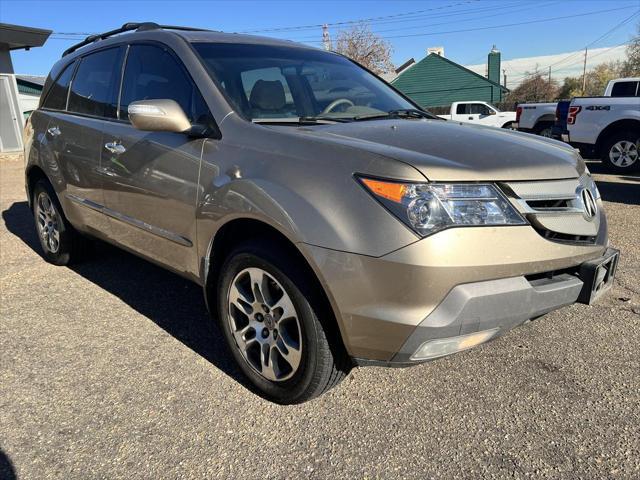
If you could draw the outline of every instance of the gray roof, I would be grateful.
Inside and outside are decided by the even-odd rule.
[[[7,45],[9,50],[20,49],[34,47],[40,47],[45,43],[52,31],[43,29],[16,25],[4,23],[0,23],[0,44]]]
[[[44,85],[46,79],[46,76],[38,76],[26,75],[16,74],[16,79],[20,80],[41,86],[45,86]]]

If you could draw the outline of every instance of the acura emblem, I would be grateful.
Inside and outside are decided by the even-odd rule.
[[[592,192],[588,188],[584,188],[580,190],[579,196],[584,208],[584,217],[588,220],[592,220],[596,216],[597,210],[597,204],[594,197]]]

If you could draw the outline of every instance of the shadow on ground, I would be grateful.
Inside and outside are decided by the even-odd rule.
[[[168,333],[244,386],[249,388],[227,349],[224,338],[216,325],[211,320],[206,309],[201,287],[179,276],[124,251],[102,242],[96,241],[87,259],[82,263],[68,267],[83,277],[119,298],[141,314],[151,320]],[[7,229],[40,255],[41,250],[33,225],[32,215],[27,201],[14,203],[1,214]]]
[[[0,479],[7,480],[17,480],[17,476],[14,468],[11,461],[7,455],[0,449]]]
[[[611,202],[621,203],[631,205],[640,205],[640,183],[619,183],[596,181],[597,185],[603,200]]]

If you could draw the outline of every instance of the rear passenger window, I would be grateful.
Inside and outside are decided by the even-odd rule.
[[[65,68],[52,85],[46,98],[43,104],[44,109],[45,108],[56,110],[65,110],[66,106],[68,89],[71,78],[74,70],[75,62],[73,62]]]
[[[140,100],[163,99],[170,99],[176,101],[182,108],[189,119],[193,123],[210,124],[211,116],[204,100],[193,82],[180,64],[171,53],[163,48],[152,45],[132,45],[127,56],[120,103],[120,119],[128,119],[128,107],[130,103]]]
[[[630,97],[635,96],[638,88],[638,82],[626,81],[628,82],[616,82],[613,86],[611,93],[611,97]]]
[[[71,85],[68,110],[74,112],[96,116],[111,118],[116,118],[117,106],[117,99],[122,59],[122,49],[118,47],[97,52],[83,57]]]
[[[466,104],[459,104],[457,105],[456,114],[461,115],[459,114],[464,114],[468,113],[468,108],[467,110],[468,105]]]

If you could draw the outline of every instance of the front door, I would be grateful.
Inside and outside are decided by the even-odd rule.
[[[195,215],[203,139],[195,139],[180,133],[138,131],[128,121],[127,105],[136,100],[173,99],[181,106],[192,123],[202,122],[203,116],[210,115],[205,102],[178,58],[165,47],[154,44],[134,44],[129,47],[122,86],[119,117],[121,122],[110,125],[102,140],[102,167],[109,179],[105,186],[105,202],[112,221],[111,231],[115,240],[159,262],[182,272],[198,274]]]

